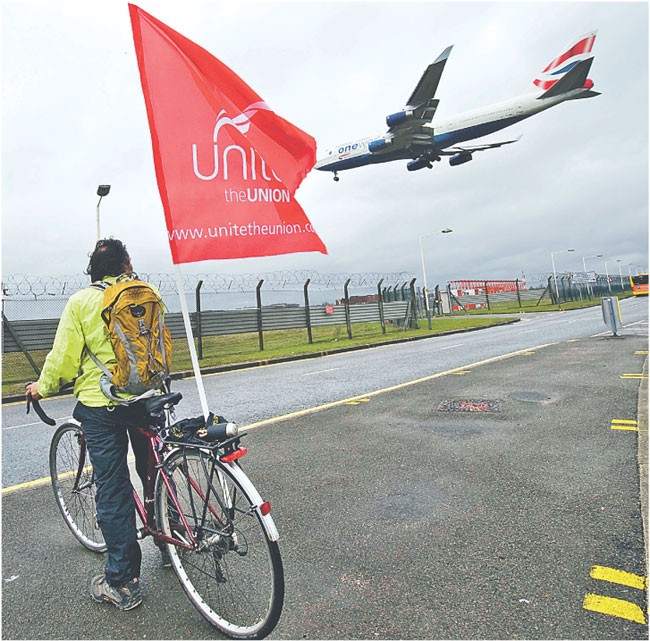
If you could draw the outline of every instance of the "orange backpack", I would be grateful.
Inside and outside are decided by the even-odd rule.
[[[163,303],[151,285],[137,279],[128,279],[111,284],[101,281],[91,284],[104,291],[103,307],[101,315],[107,327],[109,337],[117,361],[110,371],[89,349],[90,356],[104,373],[102,389],[108,397],[117,400],[113,394],[108,395],[106,387],[110,383],[109,389],[124,394],[139,395],[149,390],[161,388],[170,373],[172,350],[171,335],[164,323]]]

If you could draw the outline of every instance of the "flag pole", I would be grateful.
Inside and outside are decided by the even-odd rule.
[[[187,302],[185,294],[180,265],[176,264],[175,269],[176,283],[180,301],[182,314],[185,327],[191,361],[197,385],[197,388],[202,409],[204,416],[207,420],[209,413],[207,398],[203,382],[196,351]]]

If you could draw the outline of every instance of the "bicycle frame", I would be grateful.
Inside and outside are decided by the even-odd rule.
[[[143,526],[144,535],[152,535],[156,540],[189,549],[194,549],[198,544],[196,539],[179,503],[173,484],[163,468],[164,460],[160,453],[163,449],[163,443],[158,435],[144,428],[138,428],[139,432],[148,438],[147,485],[144,489],[144,505],[134,487],[133,495],[136,506],[136,510]],[[167,536],[159,530],[155,521],[155,501],[154,497],[155,483],[158,474],[166,486],[168,497],[180,519],[183,531],[188,535],[189,543],[179,538]],[[198,495],[203,503],[202,507],[201,522],[205,521],[208,510],[221,523],[220,513],[210,502],[210,489],[206,496],[192,476],[188,476],[187,481]],[[214,464],[210,474],[210,479],[214,474]],[[220,503],[219,497],[215,495],[216,500]],[[226,506],[220,505],[223,510]]]

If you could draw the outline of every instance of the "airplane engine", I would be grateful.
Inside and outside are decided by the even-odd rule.
[[[450,166],[455,166],[463,164],[472,160],[474,158],[470,152],[461,152],[449,158],[449,162]]]
[[[403,110],[403,111],[388,115],[386,118],[386,123],[389,128],[402,124],[406,122],[412,118],[414,114],[412,110]]]
[[[431,168],[431,163],[428,158],[424,157],[420,157],[407,163],[407,171],[415,171],[426,167]]]
[[[371,153],[375,153],[383,150],[392,144],[393,140],[389,138],[382,138],[375,140],[371,141],[368,145],[368,149]]]

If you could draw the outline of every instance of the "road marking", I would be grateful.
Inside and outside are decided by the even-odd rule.
[[[591,568],[590,575],[594,579],[622,585],[640,590],[644,590],[648,583],[647,578],[636,574],[612,568],[596,565]]]
[[[442,351],[457,348],[462,346],[464,344],[456,344],[452,345],[440,348],[439,351]]]
[[[451,372],[452,375],[456,375],[460,376],[465,375],[471,373],[471,370],[461,370],[457,371]]]
[[[39,420],[35,422],[24,424],[9,426],[1,428],[3,431],[32,426],[39,425],[43,426],[43,422]],[[74,418],[71,416],[62,417],[53,419],[53,420],[58,421],[65,421]]]
[[[538,330],[534,329],[530,329],[532,330],[525,330],[520,332],[520,334],[536,332]]]
[[[580,340],[578,339],[569,339],[565,342],[577,342]]]
[[[631,373],[633,374],[627,373],[620,376],[621,379],[644,379],[648,378],[648,376],[640,373],[639,374]]]
[[[463,367],[455,368],[391,386],[344,399],[266,419],[240,427],[240,431],[256,429],[260,427],[274,424],[288,420],[302,417],[344,405],[349,402],[373,397],[382,394],[407,388],[419,384],[431,381],[442,377],[461,372],[466,374],[472,370],[465,369],[498,362],[515,357],[530,349],[525,349],[489,358],[469,364]],[[50,482],[50,478],[45,478],[2,489],[2,495],[24,487],[32,487]],[[536,350],[560,344],[559,341],[535,346]]]
[[[345,404],[351,406],[360,404],[370,402],[370,398],[362,398],[360,399],[346,402]]]
[[[641,624],[645,624],[646,622],[643,610],[636,604],[620,599],[588,593],[584,596],[583,605],[584,609],[632,621]]]
[[[636,420],[612,419],[611,424],[611,429],[616,430],[638,431],[638,423]]]
[[[530,356],[535,354],[537,352],[531,351],[526,351],[521,354],[524,356]]]
[[[634,352],[635,355],[648,355],[648,350],[639,350]]]
[[[275,424],[287,420],[304,417],[310,414],[316,413],[340,406],[352,401],[358,400],[362,398],[370,398],[382,394],[403,389],[462,371],[469,371],[464,368],[470,367],[474,368],[483,365],[502,361],[520,355],[522,352],[530,350],[526,349],[513,352],[486,359],[464,366],[441,372],[381,389],[340,400],[282,415],[274,417],[246,425],[241,427],[241,431],[255,429],[264,426]],[[534,349],[540,349],[559,344],[559,342],[537,345]]]
[[[337,368],[332,368],[321,370],[316,371],[308,373],[302,375],[303,377],[316,375],[334,371],[338,371],[342,368],[335,367]]]

